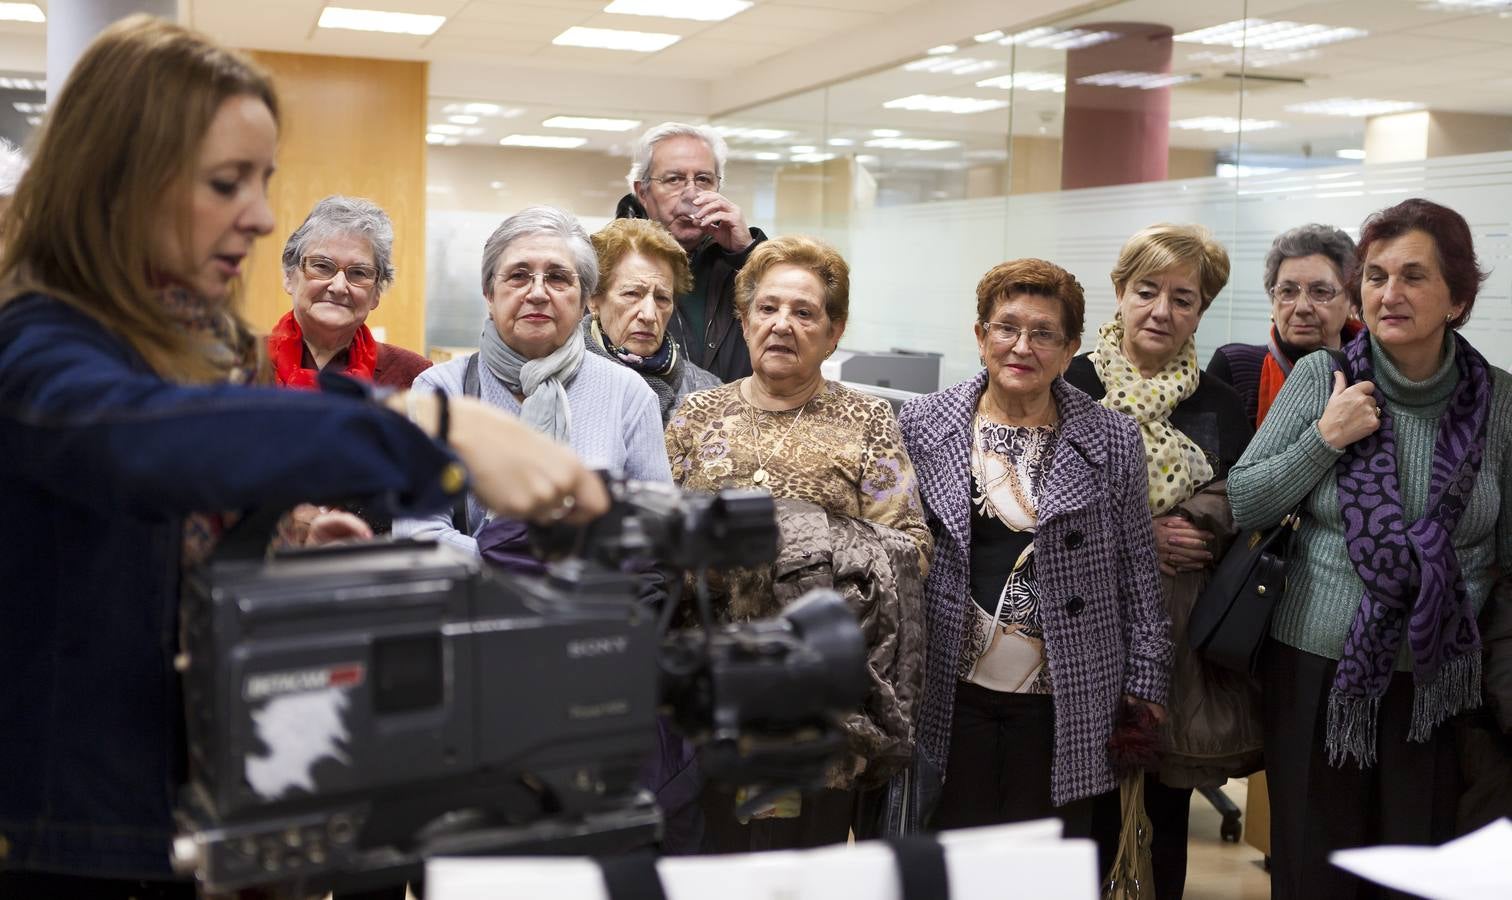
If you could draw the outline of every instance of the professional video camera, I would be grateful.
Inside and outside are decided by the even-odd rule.
[[[534,536],[547,554],[571,553],[541,578],[508,577],[458,549],[426,542],[367,543],[265,555],[266,533],[254,526],[191,578],[181,618],[190,780],[181,795],[173,862],[211,892],[263,886],[297,895],[334,888],[361,888],[415,877],[427,856],[490,853],[610,853],[651,844],[660,830],[659,812],[636,778],[656,743],[659,706],[701,747],[706,770],[715,776],[789,784],[812,783],[839,748],[838,714],[861,705],[867,688],[861,632],[838,594],[817,592],[792,605],[777,619],[738,627],[714,625],[705,592],[698,592],[703,628],[663,636],[679,598],[680,572],[661,616],[638,600],[636,575],[654,560],[677,569],[758,565],[775,559],[777,535],[771,497],[763,492],[683,493],[669,486],[630,482],[611,485],[614,509],[587,529],[538,529]]]

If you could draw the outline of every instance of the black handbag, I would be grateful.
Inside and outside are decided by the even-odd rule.
[[[1284,593],[1286,556],[1292,536],[1300,525],[1300,505],[1270,529],[1252,531],[1235,540],[1194,604],[1188,624],[1189,643],[1197,654],[1211,664],[1241,673],[1255,674],[1271,618]]]

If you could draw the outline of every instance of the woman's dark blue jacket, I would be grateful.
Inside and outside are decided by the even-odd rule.
[[[450,506],[437,481],[451,457],[401,417],[373,404],[330,395],[232,386],[182,387],[158,378],[125,343],[88,316],[60,302],[32,294],[0,308],[0,868],[39,869],[100,876],[166,877],[174,795],[184,778],[184,741],[175,656],[183,516],[192,511],[210,512],[347,497],[374,497],[411,512]]]

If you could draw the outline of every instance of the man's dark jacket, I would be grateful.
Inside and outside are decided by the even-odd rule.
[[[768,238],[760,229],[751,227],[752,243],[739,253],[730,253],[711,237],[706,237],[689,256],[695,283],[705,285],[702,298],[680,298],[668,330],[683,348],[692,363],[716,375],[725,383],[750,375],[752,370],[748,350],[735,316],[734,289],[736,276],[753,249]],[[694,335],[684,312],[685,302],[704,302],[705,326],[702,334]],[[620,202],[616,211],[616,218],[649,218],[634,194],[628,194]]]

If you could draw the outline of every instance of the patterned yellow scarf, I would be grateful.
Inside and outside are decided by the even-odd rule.
[[[1122,351],[1124,332],[1122,321],[1116,318],[1103,324],[1099,330],[1099,344],[1089,356],[1106,393],[1101,402],[1107,408],[1130,416],[1140,425],[1147,461],[1149,485],[1149,504],[1153,515],[1160,515],[1191,496],[1214,475],[1213,470],[1202,451],[1184,434],[1169,424],[1169,415],[1180,402],[1196,392],[1200,377],[1194,340],[1189,338],[1171,361],[1153,378],[1145,379]]]

